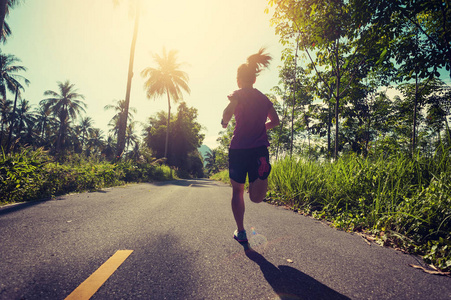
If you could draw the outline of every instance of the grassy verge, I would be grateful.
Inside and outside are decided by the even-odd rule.
[[[432,263],[439,268],[447,271],[451,270],[451,162],[449,151],[445,156],[441,154],[431,158],[418,157],[414,159],[403,155],[387,159],[382,157],[374,159],[366,159],[355,156],[343,157],[334,163],[324,162],[313,162],[300,159],[285,159],[274,164],[270,179],[268,195],[271,201],[289,206],[296,210],[331,222],[335,227],[350,231],[359,231],[375,235],[380,244],[391,245],[410,252],[421,254],[428,263]]]
[[[222,170],[224,171],[221,171],[212,175],[210,178],[211,179],[219,181],[230,184],[229,174],[227,170]]]

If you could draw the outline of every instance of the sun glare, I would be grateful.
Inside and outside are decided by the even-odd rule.
[[[130,105],[138,110],[134,120],[145,122],[149,116],[168,108],[165,100],[147,100],[143,87],[144,79],[139,75],[144,68],[154,66],[152,53],[161,54],[163,48],[178,50],[178,61],[184,63],[180,69],[188,73],[191,94],[183,96],[189,106],[198,109],[198,120],[206,129],[206,136],[213,140],[221,130],[220,116],[227,100],[226,95],[236,87],[236,69],[248,56],[264,46],[278,58],[280,51],[273,29],[269,27],[269,16],[264,14],[265,1],[247,0],[213,1],[209,0],[175,1],[142,1],[134,63]],[[120,1],[120,5],[114,5],[113,0],[97,1],[44,1],[39,5],[33,2],[25,2],[21,8],[14,11],[14,19],[8,20],[15,32],[3,51],[15,53],[29,69],[27,76],[32,83],[26,92],[26,97],[37,104],[42,98],[43,91],[55,88],[57,81],[69,80],[76,85],[88,104],[87,114],[95,119],[95,125],[107,133],[112,112],[103,110],[104,106],[125,98],[126,84],[134,22],[129,0]],[[257,88],[267,93],[277,82],[277,63],[273,62],[270,73],[263,73],[257,82]],[[39,28],[39,34],[30,34],[31,28]],[[262,85],[267,76],[275,79]]]

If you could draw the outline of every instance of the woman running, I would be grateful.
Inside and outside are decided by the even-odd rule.
[[[271,58],[269,54],[264,53],[265,49],[261,48],[256,54],[249,56],[246,63],[239,66],[237,73],[237,83],[239,89],[228,96],[229,102],[223,113],[223,117],[221,121],[223,128],[227,128],[227,124],[234,114],[236,123],[229,148],[229,175],[233,189],[232,202],[232,209],[237,226],[233,236],[239,243],[247,243],[248,239],[244,227],[244,213],[245,209],[244,198],[244,185],[247,175],[249,179],[249,198],[255,203],[262,202],[267,192],[268,178],[271,168],[268,149],[269,143],[266,131],[279,125],[280,121],[271,101],[262,93],[253,87],[259,74],[263,68],[268,68]]]

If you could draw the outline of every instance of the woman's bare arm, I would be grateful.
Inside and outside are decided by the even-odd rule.
[[[265,124],[267,130],[271,129],[279,125],[280,123],[280,121],[277,113],[274,108],[275,107],[271,107],[268,113],[268,117],[270,121]]]
[[[232,98],[229,98],[229,102],[230,101],[228,105],[224,110],[221,124],[223,128],[227,128],[227,125],[228,123],[231,119],[233,115],[238,102]]]

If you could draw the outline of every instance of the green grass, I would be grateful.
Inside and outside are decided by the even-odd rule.
[[[230,184],[229,174],[227,170],[222,170],[224,171],[221,171],[212,175],[210,178],[211,179],[219,181]]]
[[[401,155],[387,159],[382,157],[365,159],[354,155],[345,156],[334,162],[321,162],[287,158],[273,164],[273,168],[269,180],[269,189],[268,196],[271,201],[289,206],[293,209],[330,221],[335,227],[350,231],[362,231],[379,236],[380,243],[394,245],[405,250],[422,254],[427,261],[444,270],[451,270],[451,163],[450,152],[446,151],[431,158],[426,158],[418,156],[413,159],[407,155]]]

